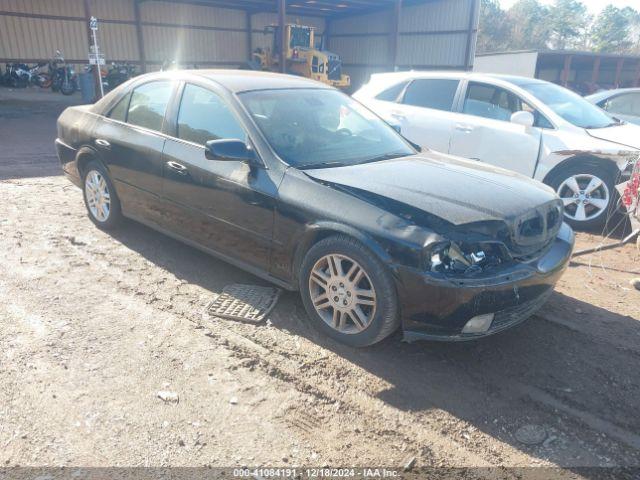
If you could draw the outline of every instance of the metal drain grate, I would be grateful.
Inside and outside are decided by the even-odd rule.
[[[272,287],[267,287],[252,285],[234,284],[225,287],[222,292],[206,307],[205,313],[209,316],[253,323],[258,323],[265,319],[266,315],[274,308],[282,290]]]

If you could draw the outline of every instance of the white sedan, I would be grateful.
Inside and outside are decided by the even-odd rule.
[[[502,167],[539,180],[552,187],[564,201],[566,221],[573,226],[582,229],[603,227],[617,200],[615,187],[622,175],[628,175],[640,155],[640,127],[617,120],[571,91],[551,83],[531,78],[458,72],[409,72],[373,74],[370,81],[353,96],[389,122],[399,126],[404,136],[415,143],[436,150]]]
[[[640,125],[640,88],[626,88],[621,89],[602,91],[585,97],[586,100],[600,107],[615,117],[628,122]]]

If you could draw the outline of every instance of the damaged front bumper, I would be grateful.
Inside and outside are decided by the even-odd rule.
[[[574,234],[570,227],[563,223],[551,248],[541,257],[526,263],[518,263],[498,269],[490,274],[471,277],[439,277],[427,272],[422,272],[406,267],[398,267],[396,271],[398,277],[404,340],[409,342],[422,339],[448,341],[459,341],[470,340],[493,334],[521,323],[538,310],[545,302],[569,262],[574,243]],[[463,333],[463,328],[472,318],[488,314],[494,314],[489,328],[481,333]]]

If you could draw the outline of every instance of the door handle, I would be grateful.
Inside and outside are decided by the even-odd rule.
[[[186,175],[188,172],[187,167],[179,163],[173,161],[169,161],[165,163],[167,164],[166,165],[176,173],[180,174],[181,175]]]
[[[467,133],[469,133],[473,131],[474,129],[474,127],[469,125],[461,124],[456,124],[455,129]]]
[[[107,140],[101,139],[99,138],[95,140],[95,144],[100,147],[107,149],[110,149],[111,145]]]

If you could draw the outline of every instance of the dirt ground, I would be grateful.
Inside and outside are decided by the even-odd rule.
[[[576,258],[543,311],[516,329],[471,344],[402,343],[398,334],[371,348],[354,350],[332,342],[309,327],[299,296],[286,292],[266,323],[258,326],[202,317],[204,307],[227,283],[264,283],[246,273],[133,222],[110,235],[95,228],[86,216],[80,191],[61,176],[54,150],[55,118],[71,99],[38,92],[11,93],[0,91],[0,466],[335,466],[368,465],[398,467],[415,458],[415,467],[542,466],[640,466],[640,294],[628,282],[640,273],[640,254],[634,245]],[[530,446],[516,439],[517,429],[530,424],[544,428],[546,436],[543,442]],[[578,248],[611,241],[595,235],[578,234]],[[175,392],[178,401],[162,401],[159,391]]]

